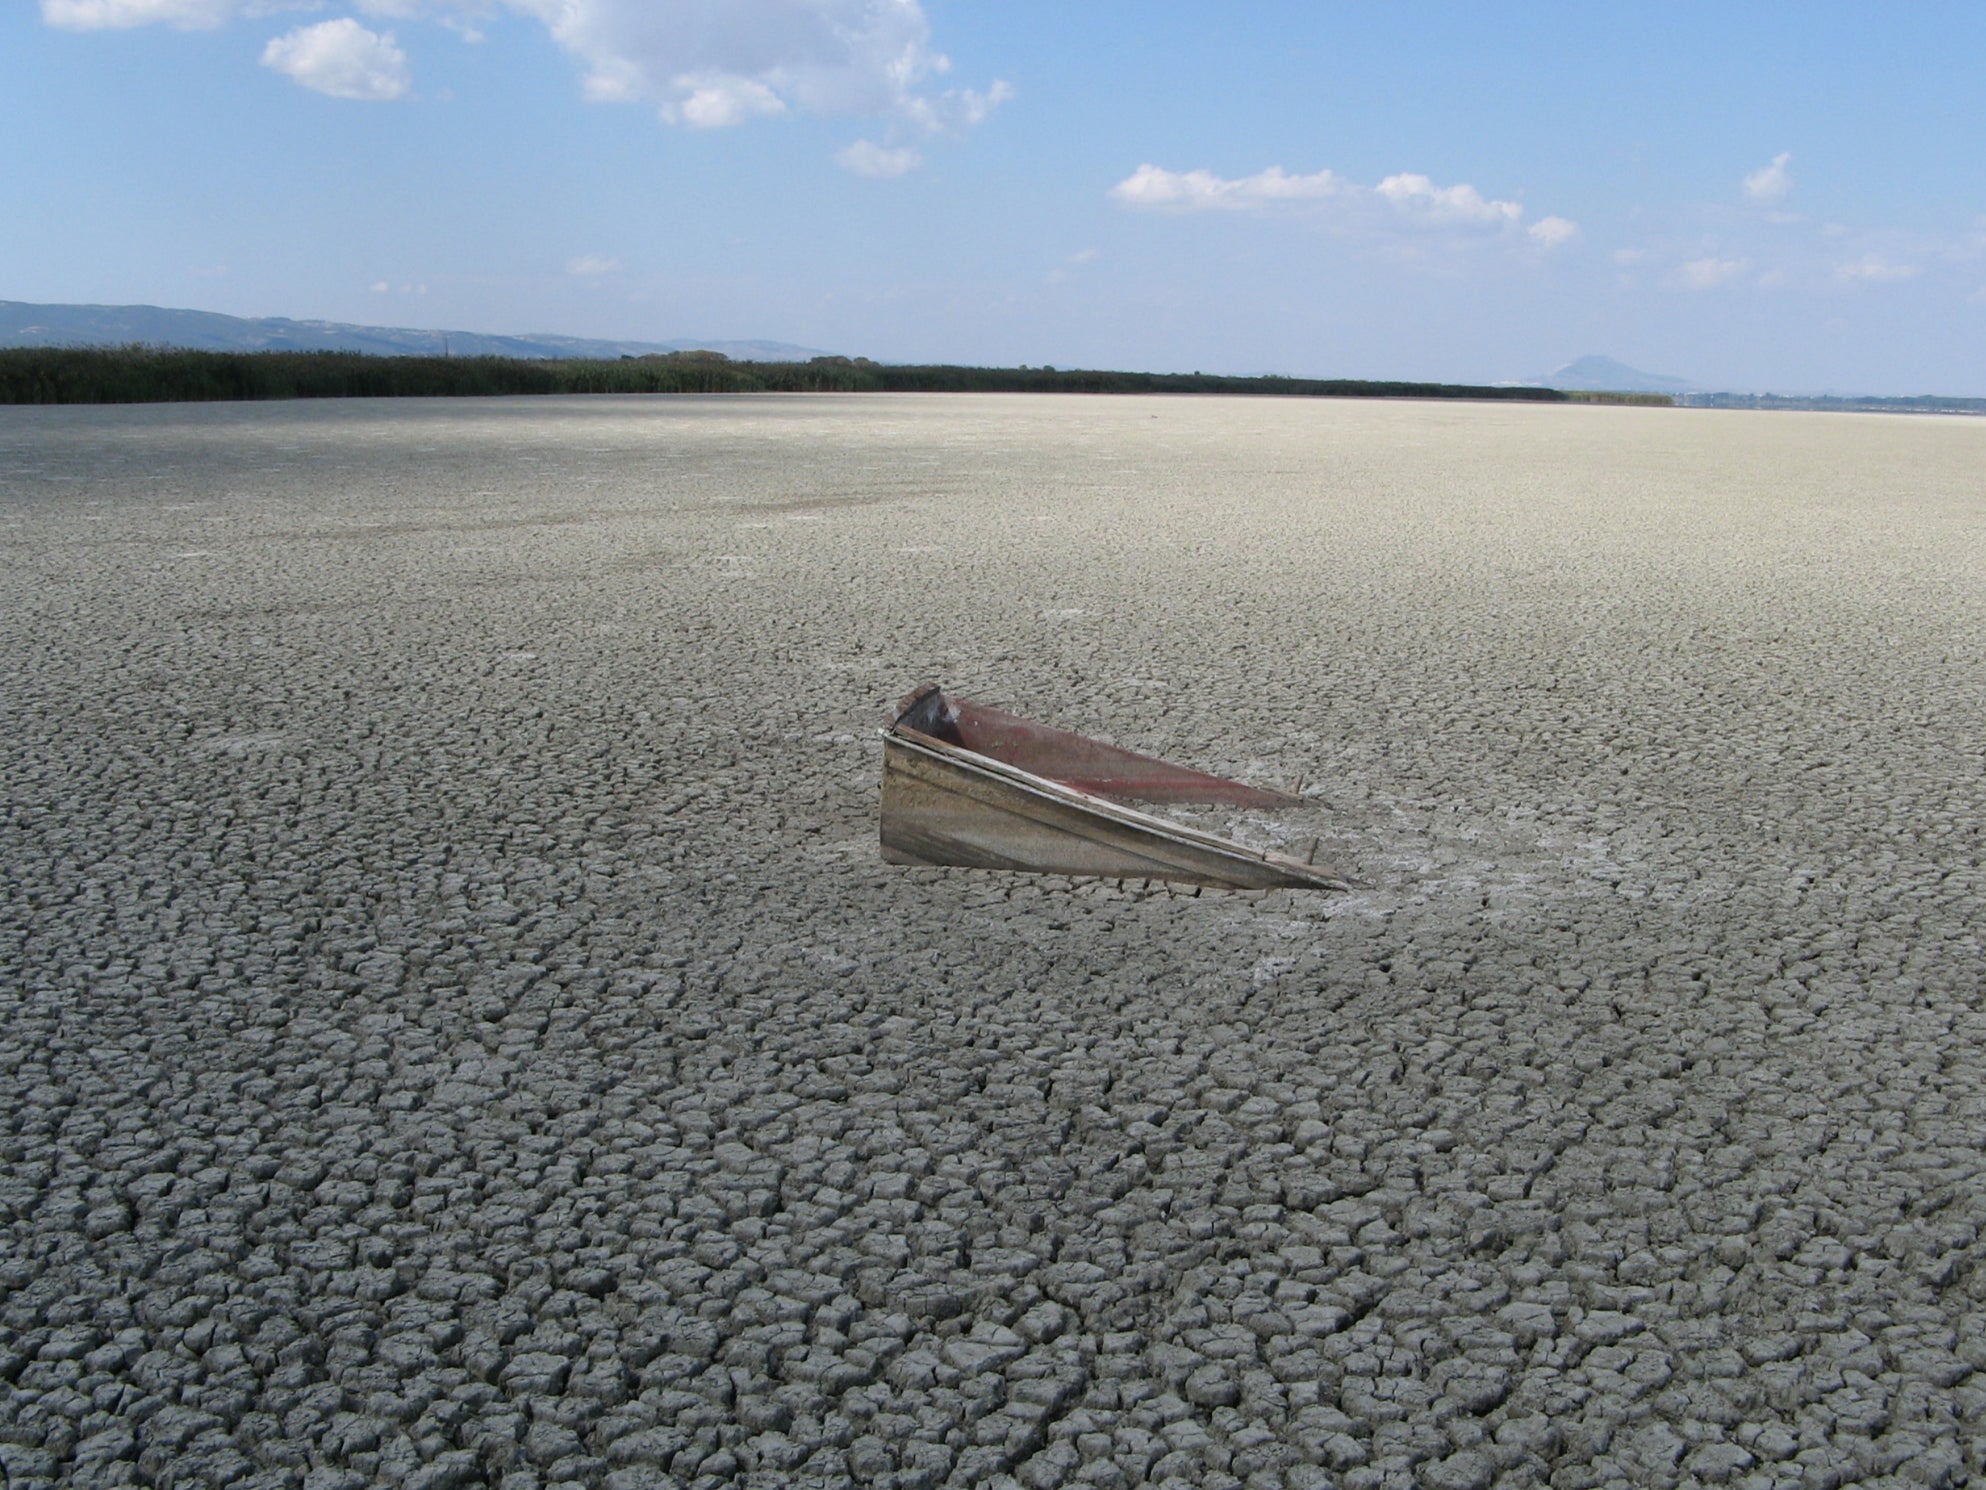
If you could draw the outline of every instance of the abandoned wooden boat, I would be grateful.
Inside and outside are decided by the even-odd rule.
[[[1126,800],[1270,807],[1299,799],[1186,768],[944,694],[936,685],[925,685],[907,698],[886,730],[881,815],[882,856],[890,863],[956,866],[1084,876],[1164,880],[1235,889],[1303,888],[1342,891],[1352,886],[1334,870],[1252,847],[1122,805]]]

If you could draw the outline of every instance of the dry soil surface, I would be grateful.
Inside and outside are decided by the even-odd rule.
[[[0,409],[0,1463],[7,1485],[955,1485],[1430,1486],[1977,1484],[1986,1470],[1986,1022],[1979,914],[1986,815],[1986,421],[1423,403],[901,396]],[[1221,773],[1305,790],[1301,810],[1234,828],[1335,862],[1366,884],[1351,896],[1222,894],[882,866],[875,845],[880,719],[923,681]]]

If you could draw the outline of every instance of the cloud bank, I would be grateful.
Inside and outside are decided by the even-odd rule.
[[[914,0],[869,4],[854,0],[730,0],[726,3],[655,4],[652,0],[507,0],[512,8],[538,19],[558,43],[586,67],[583,88],[590,99],[653,103],[667,122],[717,128],[783,112],[869,115],[890,112],[913,97],[920,82],[949,65],[929,47],[928,23]]]
[[[582,93],[594,101],[646,104],[669,124],[710,130],[788,115],[886,119],[890,138],[851,146],[838,157],[853,172],[886,177],[914,167],[922,157],[904,141],[961,134],[985,121],[1013,92],[1003,81],[981,89],[935,86],[951,69],[950,59],[934,48],[919,0],[399,0],[352,0],[352,8],[370,17],[408,21],[433,20],[473,37],[477,25],[504,10],[531,19],[582,66]],[[408,59],[392,39],[346,17],[298,28],[268,44],[262,61],[306,86],[339,97],[374,100],[402,97],[412,88]],[[325,8],[321,0],[40,0],[42,18],[51,26],[84,31],[161,24],[187,29],[216,27],[236,18]]]
[[[1443,187],[1420,173],[1397,173],[1368,188],[1327,169],[1308,175],[1291,175],[1276,166],[1246,177],[1224,178],[1205,170],[1177,172],[1147,162],[1109,190],[1109,198],[1130,209],[1176,213],[1215,211],[1263,213],[1305,207],[1337,212],[1348,221],[1362,213],[1383,212],[1382,220],[1410,228],[1491,231],[1513,228],[1521,222],[1525,211],[1518,202],[1489,198],[1467,182]],[[1526,231],[1533,242],[1548,249],[1563,246],[1579,237],[1578,225],[1565,217],[1551,216],[1539,220]]]
[[[183,29],[204,29],[217,27],[248,7],[240,0],[41,0],[41,11],[45,24],[67,30],[124,29],[161,22]]]

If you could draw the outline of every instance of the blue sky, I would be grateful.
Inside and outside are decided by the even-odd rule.
[[[161,305],[395,325],[642,338],[767,338],[883,359],[1483,381],[1525,378],[1590,352],[1719,388],[1986,395],[1986,6],[1953,4],[1404,5],[1134,0],[17,0],[0,7],[0,299]]]

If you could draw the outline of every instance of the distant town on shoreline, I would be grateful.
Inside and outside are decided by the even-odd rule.
[[[1986,398],[1718,392],[1598,356],[1581,357],[1535,380],[1481,384],[1055,368],[893,364],[764,340],[619,341],[546,335],[519,336],[237,316],[161,307],[38,304],[0,300],[0,403],[101,403],[370,396],[457,396],[576,393],[958,391],[1227,394],[1312,397],[1449,398],[1737,409],[1986,414]]]

